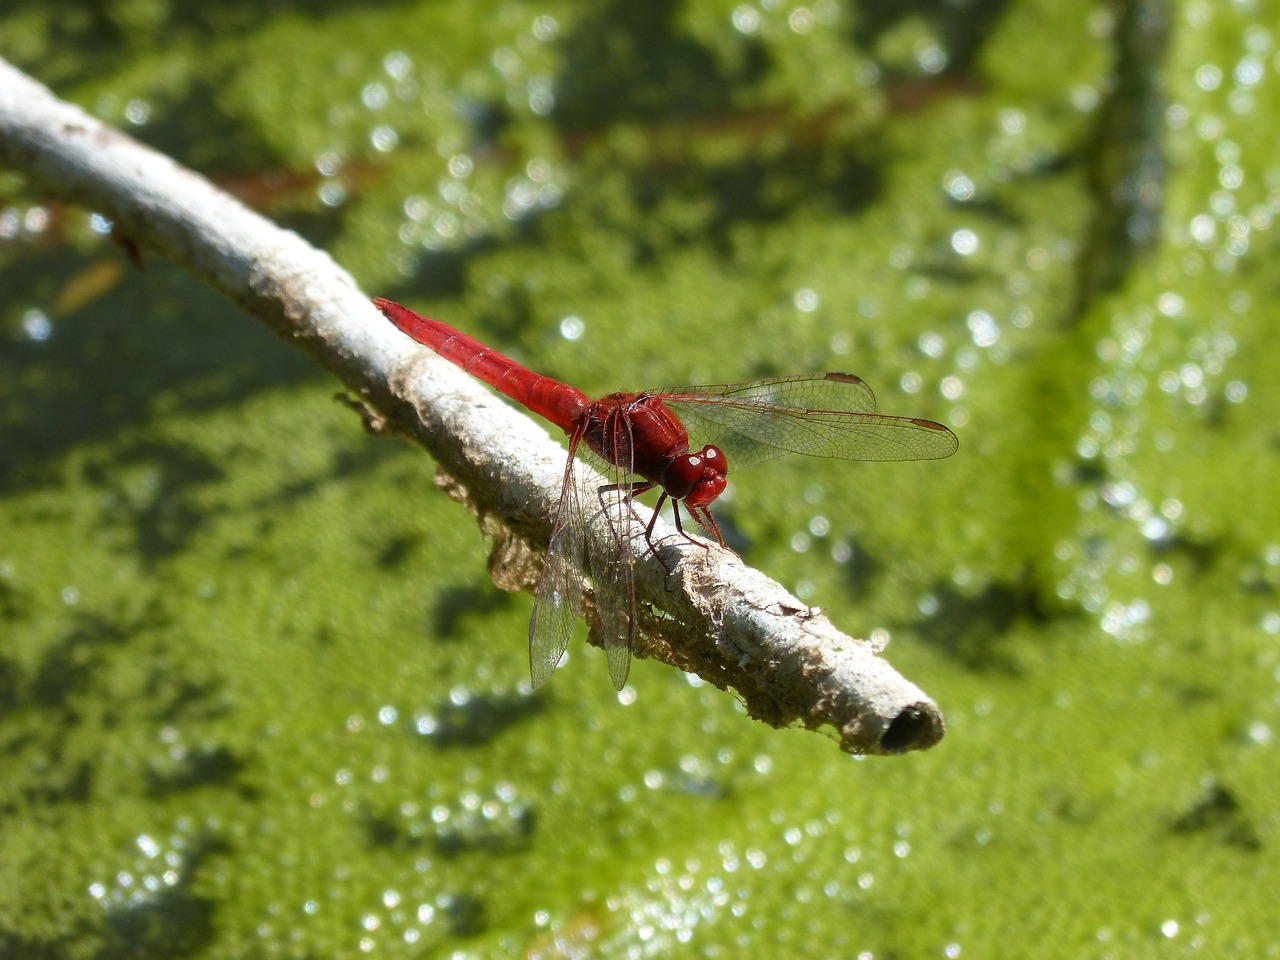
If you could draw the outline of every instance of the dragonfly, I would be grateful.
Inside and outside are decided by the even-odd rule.
[[[946,458],[958,449],[958,440],[948,428],[931,420],[878,414],[873,390],[857,375],[832,372],[770,377],[736,383],[634,392],[616,392],[592,401],[575,387],[534,372],[467,335],[387,299],[375,298],[372,302],[399,330],[565,432],[569,450],[551,533],[536,592],[529,632],[531,679],[535,689],[547,681],[562,658],[582,609],[586,578],[591,581],[610,677],[619,691],[627,681],[637,632],[634,554],[628,547],[639,531],[633,499],[649,490],[659,490],[657,505],[643,535],[648,548],[670,574],[651,537],[663,505],[670,499],[677,532],[696,546],[711,549],[684,532],[680,507],[723,548],[725,541],[709,507],[726,489],[729,466],[746,467],[787,454],[866,461],[907,461]],[[585,496],[576,471],[580,456],[599,467],[609,482],[594,489],[599,508],[607,520],[605,537],[587,535],[596,506]]]

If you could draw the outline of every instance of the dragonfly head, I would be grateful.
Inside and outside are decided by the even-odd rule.
[[[663,488],[669,496],[691,507],[705,507],[715,500],[724,490],[727,484],[728,462],[722,450],[709,444],[699,453],[687,453],[676,457],[668,466],[662,480]]]

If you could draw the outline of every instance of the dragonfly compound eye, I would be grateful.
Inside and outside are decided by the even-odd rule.
[[[701,453],[705,468],[722,476],[728,475],[728,463],[725,454],[717,447],[708,444]]]
[[[704,506],[710,503],[724,491],[726,484],[727,460],[718,448],[707,446],[700,454],[686,454],[676,457],[667,468],[663,478],[663,487],[668,495],[691,506]]]

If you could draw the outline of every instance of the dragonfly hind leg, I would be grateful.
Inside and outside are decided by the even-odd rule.
[[[597,487],[597,496],[602,511],[611,529],[615,526],[613,521],[606,498],[608,494],[623,493],[631,519],[638,521],[642,520],[635,509],[635,498],[657,485],[651,481],[640,483],[613,483]],[[654,524],[650,523],[646,531],[645,540],[652,551],[653,545],[650,535]],[[626,536],[625,525],[623,531],[614,531],[620,540]],[[624,518],[620,521],[626,525],[630,521]]]

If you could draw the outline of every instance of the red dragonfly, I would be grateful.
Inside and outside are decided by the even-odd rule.
[[[665,501],[671,499],[677,532],[699,546],[681,527],[680,505],[723,547],[723,537],[708,507],[725,490],[730,462],[741,468],[789,453],[854,460],[897,461],[944,458],[957,451],[958,440],[945,426],[928,420],[876,414],[874,393],[859,377],[843,373],[817,373],[649,392],[618,392],[592,401],[576,388],[533,372],[468,336],[386,299],[374,298],[373,304],[404,333],[565,431],[570,442],[561,495],[537,591],[530,629],[530,660],[533,687],[543,684],[559,663],[582,608],[584,573],[591,576],[611,678],[620,691],[627,680],[636,631],[633,554],[626,548],[637,531],[632,498],[655,487],[662,491],[644,537],[652,551],[654,523]],[[587,535],[589,521],[574,473],[578,453],[593,453],[611,482],[597,489],[597,498],[608,522],[607,544]],[[690,432],[710,442],[691,447]]]

